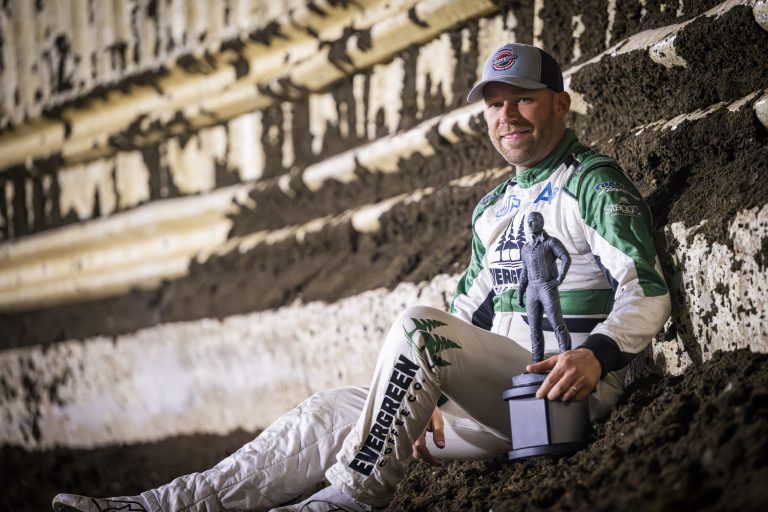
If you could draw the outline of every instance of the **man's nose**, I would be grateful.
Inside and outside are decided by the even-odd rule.
[[[519,117],[519,113],[516,102],[505,101],[503,107],[500,120],[506,124],[510,124],[511,121],[516,121]]]

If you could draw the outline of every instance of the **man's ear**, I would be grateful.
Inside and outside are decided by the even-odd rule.
[[[557,113],[563,115],[563,116],[569,112],[571,104],[571,98],[568,92],[564,91],[556,93],[556,105]]]

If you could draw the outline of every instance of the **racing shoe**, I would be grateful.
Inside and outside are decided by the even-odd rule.
[[[299,503],[287,506],[279,507],[271,510],[270,512],[380,512],[386,512],[389,507],[379,508],[375,508],[360,502],[342,493],[332,486],[329,486],[317,492],[309,498]]]
[[[53,500],[53,508],[55,512],[150,512],[151,509],[143,498],[137,496],[131,497],[123,497],[100,499],[77,495],[69,494],[59,494]]]

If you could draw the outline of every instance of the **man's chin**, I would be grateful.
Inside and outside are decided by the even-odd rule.
[[[505,152],[503,156],[508,163],[517,167],[522,167],[526,168],[531,166],[527,164],[530,162],[530,155],[526,154]]]

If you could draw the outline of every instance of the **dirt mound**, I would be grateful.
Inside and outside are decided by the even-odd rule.
[[[501,457],[487,462],[453,463],[442,470],[413,463],[406,480],[399,487],[393,510],[404,511],[527,510],[739,510],[765,510],[768,498],[768,427],[768,355],[741,350],[734,352],[717,352],[711,360],[679,377],[647,378],[632,385],[625,399],[605,422],[596,426],[589,448],[569,458],[554,460],[541,457],[510,465]]]
[[[590,446],[570,458],[555,460],[537,457],[510,465],[501,457],[491,461],[452,463],[441,469],[413,462],[404,481],[399,485],[392,511],[541,510],[739,510],[764,510],[768,496],[768,428],[768,355],[741,351],[716,353],[711,360],[679,377],[646,377],[631,386],[624,401],[605,422],[596,425]],[[187,436],[149,444],[87,450],[58,450],[31,453],[7,446],[0,449],[0,466],[5,487],[0,498],[0,509],[18,512],[49,510],[50,499],[61,490],[98,496],[129,495],[167,482],[176,476],[210,467],[253,437],[252,433],[236,432],[228,436]]]

